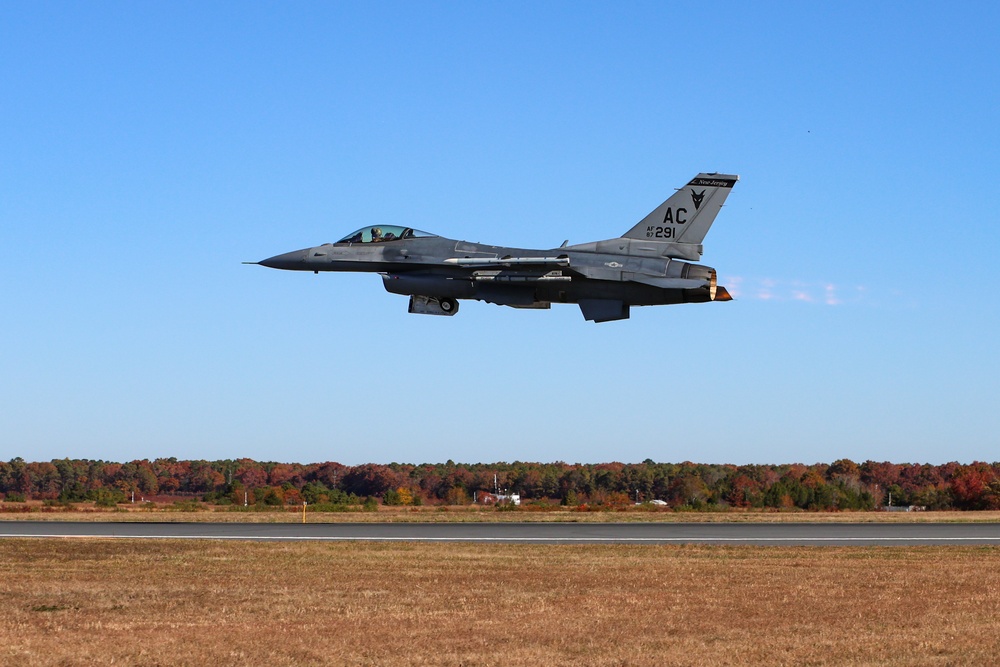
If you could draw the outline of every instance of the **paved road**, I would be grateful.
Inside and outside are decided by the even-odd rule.
[[[845,524],[786,523],[776,524],[635,523],[625,524],[568,523],[396,524],[291,524],[119,523],[0,521],[0,538],[20,537],[49,538],[91,537],[147,539],[301,540],[312,541],[388,541],[567,544],[737,544],[788,546],[1000,545],[1000,524]]]

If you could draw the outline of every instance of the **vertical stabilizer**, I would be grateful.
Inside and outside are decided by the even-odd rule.
[[[623,236],[623,238],[638,239],[690,245],[700,245],[722,206],[739,177],[735,175],[701,173],[654,210]]]

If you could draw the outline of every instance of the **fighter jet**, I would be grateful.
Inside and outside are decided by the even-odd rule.
[[[409,313],[453,316],[459,311],[458,299],[474,299],[516,308],[548,309],[552,303],[578,304],[586,321],[605,322],[630,318],[630,307],[732,300],[726,289],[718,284],[716,269],[693,263],[703,256],[703,240],[739,176],[702,172],[619,238],[575,245],[564,244],[552,250],[519,249],[453,240],[400,225],[381,224],[363,227],[338,241],[275,256],[255,263],[277,269],[319,272],[344,271],[380,273],[387,292],[409,296]]]

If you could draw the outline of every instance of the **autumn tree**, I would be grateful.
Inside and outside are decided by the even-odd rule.
[[[398,472],[391,470],[388,466],[376,464],[365,464],[350,469],[344,476],[342,483],[343,489],[358,496],[383,496],[387,491],[403,486],[403,478]]]

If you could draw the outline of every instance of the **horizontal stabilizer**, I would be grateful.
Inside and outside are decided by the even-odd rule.
[[[688,278],[669,278],[665,277],[649,276],[641,274],[627,274],[632,281],[664,289],[696,289],[711,286],[711,281],[706,279]]]

